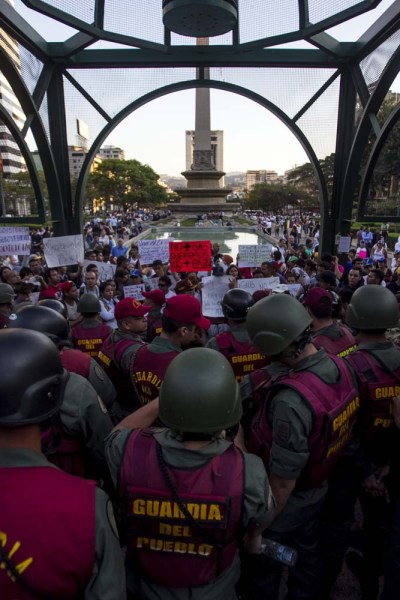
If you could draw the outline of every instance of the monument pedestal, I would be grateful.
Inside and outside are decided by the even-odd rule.
[[[230,188],[221,188],[219,185],[220,180],[226,172],[209,169],[205,170],[189,170],[181,173],[187,179],[187,187],[173,190],[181,197],[181,203],[173,205],[173,210],[183,212],[200,212],[230,210],[236,210],[241,205],[238,203],[227,203],[226,198],[232,191]]]

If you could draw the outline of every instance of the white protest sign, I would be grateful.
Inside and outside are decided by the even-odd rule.
[[[58,237],[46,238],[43,239],[44,247],[44,253],[47,265],[50,268],[79,264],[84,258],[84,252],[83,237],[81,233],[77,235],[74,235]]]
[[[338,253],[348,253],[350,249],[351,243],[351,238],[348,236],[341,236],[339,239],[338,249]]]
[[[134,285],[124,286],[123,290],[124,292],[124,297],[131,297],[135,299],[140,301],[144,300],[144,297],[142,296],[142,292],[145,291],[145,286],[144,284],[140,284],[138,285]]]
[[[159,279],[158,277],[151,277],[145,280],[145,284],[146,288],[150,291],[156,289],[158,289],[158,285]]]
[[[30,255],[31,253],[30,247],[31,243],[28,227],[0,227],[0,255],[6,256],[11,255]]]
[[[239,279],[237,282],[238,287],[247,291],[251,294],[258,290],[273,289],[280,283],[279,277],[270,277],[268,278]]]
[[[157,239],[153,240],[143,239],[138,241],[138,245],[140,260],[141,265],[152,264],[154,260],[160,260],[164,263],[169,263],[169,242],[173,241],[171,237],[166,239]]]
[[[239,245],[238,250],[239,257],[238,262],[238,266],[243,268],[246,267],[255,267],[260,266],[262,262],[267,261],[271,259],[272,249],[272,244],[262,244],[260,245]]]
[[[287,284],[287,286],[289,290],[290,295],[296,297],[298,293],[301,288],[301,285],[299,284]]]
[[[227,276],[218,277],[210,276],[202,279],[203,286],[201,291],[202,295],[202,312],[204,316],[213,317],[223,317],[223,314],[221,305],[221,301],[224,295],[229,289],[230,278]]]
[[[98,280],[101,282],[113,279],[115,274],[116,269],[116,265],[108,263],[86,260],[86,258],[83,262],[85,272],[88,265],[94,265],[98,268],[99,274]]]

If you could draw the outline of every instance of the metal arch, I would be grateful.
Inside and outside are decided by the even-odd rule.
[[[38,218],[41,222],[45,222],[45,212],[43,196],[38,177],[37,170],[28,147],[18,128],[9,112],[0,104],[0,121],[6,125],[6,126],[12,134],[25,160],[31,180],[37,202],[38,216],[33,219],[33,222],[37,222]],[[0,217],[0,223],[21,222],[26,222],[26,217]]]
[[[370,181],[375,167],[381,151],[385,143],[393,128],[397,123],[400,118],[400,104],[390,114],[380,132],[371,151],[365,170],[364,175],[362,179],[359,196],[358,215],[358,219],[361,219],[364,215],[364,213]]]
[[[386,66],[381,76],[378,84],[368,101],[355,134],[348,161],[344,178],[341,202],[345,198],[354,198],[355,187],[361,163],[362,155],[367,143],[369,134],[372,127],[370,117],[376,115],[392,82],[400,69],[400,47],[399,47]]]
[[[80,224],[83,206],[83,192],[86,187],[90,166],[98,149],[112,130],[130,114],[142,106],[155,99],[174,92],[200,87],[223,90],[238,94],[256,102],[274,114],[289,128],[303,147],[314,169],[320,192],[320,199],[321,215],[328,215],[328,193],[325,179],[319,162],[308,140],[299,127],[282,111],[276,106],[261,96],[237,85],[211,80],[193,80],[184,82],[176,83],[154,90],[131,103],[119,112],[101,131],[92,145],[86,157],[81,170],[77,185],[75,200],[75,208],[74,212]]]
[[[53,153],[50,147],[40,115],[30,93],[7,53],[0,46],[1,69],[16,95],[26,117],[32,115],[33,117],[30,124],[31,130],[37,144],[43,167],[48,191],[52,215],[59,213],[59,218],[64,221],[64,213],[61,190],[56,166]]]

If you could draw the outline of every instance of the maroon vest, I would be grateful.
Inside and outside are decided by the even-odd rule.
[[[86,379],[88,379],[90,375],[90,371],[91,359],[89,355],[79,350],[73,349],[64,349],[61,353],[61,361],[63,366],[67,371],[75,373],[81,376]]]
[[[137,398],[132,398],[133,392],[131,377],[130,373],[126,373],[120,368],[120,363],[126,350],[133,345],[139,349],[142,345],[146,345],[146,341],[127,339],[124,338],[114,341],[113,333],[107,337],[98,353],[97,360],[103,368],[111,380],[117,392],[116,401],[120,406],[130,412],[140,406]]]
[[[124,504],[124,514],[127,520],[127,562],[138,559],[146,575],[155,582],[170,587],[190,587],[212,583],[222,571],[231,565],[237,550],[241,527],[244,475],[243,454],[232,444],[224,453],[213,458],[201,468],[184,469],[167,467],[179,497],[193,518],[189,520],[183,513],[164,480],[157,457],[157,443],[150,430],[135,430],[130,436],[127,442],[120,475],[120,495]]]
[[[334,361],[340,372],[340,378],[337,384],[327,384],[316,375],[309,371],[292,372],[268,380],[263,390],[265,398],[252,422],[248,450],[260,456],[268,469],[272,440],[272,427],[268,419],[268,413],[270,402],[280,388],[292,388],[309,404],[313,412],[313,428],[308,440],[309,460],[301,475],[297,485],[298,490],[318,486],[324,481],[341,456],[351,436],[359,412],[360,402],[350,370],[342,360],[333,355],[329,358]]]
[[[368,351],[358,350],[346,358],[355,371],[360,381],[360,395],[362,399],[365,416],[363,423],[362,432],[364,439],[370,440],[375,437],[380,432],[393,428],[394,424],[392,413],[392,401],[394,396],[400,396],[400,368],[396,371],[391,372],[373,356]]]
[[[159,317],[155,319],[148,316],[147,319],[148,324],[147,333],[147,341],[150,343],[153,339],[161,334],[163,330],[162,325],[162,319],[163,318]]]
[[[68,474],[83,478],[90,477],[86,468],[84,458],[85,446],[79,437],[67,436],[61,423],[56,416],[54,421],[46,430],[42,432],[41,438],[42,450],[49,462]]]
[[[231,331],[218,334],[215,338],[220,351],[229,361],[232,366],[234,372],[237,380],[240,381],[247,375],[252,372],[265,366],[268,362],[267,358],[260,353],[258,349],[247,341],[239,342]]]
[[[337,324],[340,329],[341,336],[338,339],[334,331],[330,332],[329,329],[320,335],[316,331],[316,335],[312,337],[312,343],[317,349],[324,348],[327,353],[336,355],[340,357],[343,357],[355,351],[357,346],[357,342],[353,335],[346,325]]]
[[[100,323],[95,327],[87,328],[81,325],[77,325],[72,327],[71,331],[74,347],[79,350],[88,354],[93,357],[97,357],[99,351],[104,341],[110,335],[110,329],[107,325]]]
[[[131,362],[130,368],[130,372],[133,384],[137,392],[141,404],[144,405],[158,397],[161,384],[168,366],[179,353],[179,351],[173,351],[162,353],[154,353],[150,351],[147,345],[141,347],[136,354]]]
[[[25,581],[37,593],[36,597],[25,590],[18,581],[14,581],[6,569],[0,568],[0,587],[2,600],[33,600],[38,597],[50,598],[54,600],[65,600],[84,597],[84,592],[92,575],[95,563],[95,483],[72,477],[51,467],[0,468],[0,501],[2,520],[3,548]]]

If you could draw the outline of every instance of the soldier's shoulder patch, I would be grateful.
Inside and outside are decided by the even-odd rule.
[[[274,432],[274,436],[277,440],[278,441],[284,444],[288,442],[290,438],[291,431],[291,427],[289,422],[279,419],[278,419],[276,423],[275,431]]]

